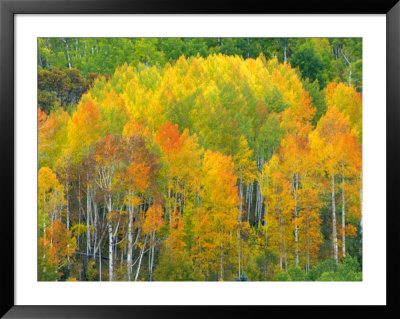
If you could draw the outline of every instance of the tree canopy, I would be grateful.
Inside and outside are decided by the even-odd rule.
[[[362,244],[362,109],[361,74],[357,64],[361,62],[361,41],[357,39],[234,39],[226,38],[104,39],[40,38],[39,43],[38,66],[38,218],[38,280],[111,280],[128,281],[151,280],[170,281],[295,280],[361,280]]]

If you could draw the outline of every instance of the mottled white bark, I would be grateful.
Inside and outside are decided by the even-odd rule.
[[[338,263],[338,246],[337,239],[336,220],[336,213],[335,194],[335,177],[332,173],[331,182],[331,192],[332,212],[332,232],[333,250],[334,258],[336,263]]]
[[[109,241],[109,281],[112,281],[113,279],[113,242],[112,225],[110,224],[108,225]]]
[[[359,190],[360,194],[360,232],[359,249],[359,255],[361,259],[362,253],[362,245],[363,225],[363,203],[363,197],[362,186],[362,182]],[[363,176],[360,176],[360,180],[362,177]]]
[[[224,273],[223,260],[223,248],[221,244],[220,249],[220,271],[219,278],[222,282]]]
[[[87,233],[86,248],[86,252],[88,256],[91,251],[90,244],[90,223],[91,205],[91,198],[89,184],[87,186],[87,208],[86,225]]]
[[[101,246],[99,249],[99,281],[102,281],[102,266],[101,251]]]
[[[153,271],[154,259],[155,241],[155,231],[153,231],[151,237],[151,247],[149,251],[149,281],[152,281],[153,277]]]
[[[297,196],[299,184],[299,175],[297,171],[295,175],[294,196],[294,210],[295,230],[295,234],[294,232],[295,238],[295,264],[297,267],[299,263],[299,259],[298,234],[298,227],[297,223],[298,213]]]
[[[70,47],[68,43],[65,38],[62,38],[62,39],[66,46],[67,58],[68,63],[68,67],[70,70],[72,66],[71,64],[70,51]]]
[[[279,240],[279,254],[280,266],[280,270],[282,270],[282,263],[283,265],[282,257],[283,253],[282,255],[282,240],[281,223],[281,219],[279,216],[278,220],[278,224]]]
[[[352,65],[348,58],[346,56],[343,52],[341,52],[345,60],[349,67],[348,83],[349,86],[351,83],[352,70],[351,69]]]
[[[142,262],[142,258],[143,258],[144,251],[147,241],[148,236],[146,236],[145,239],[144,243],[140,251],[139,259],[138,264],[138,265],[135,277],[135,280],[136,282],[139,276],[141,266]]]
[[[346,254],[346,246],[345,241],[346,237],[345,232],[345,188],[344,190],[345,185],[344,178],[344,174],[342,170],[342,257],[345,258]],[[343,165],[342,168],[343,170]]]
[[[252,183],[248,184],[248,189],[249,195],[248,193],[247,210],[247,221],[249,222],[252,207],[253,197],[254,182],[250,182]]]
[[[243,177],[240,177],[239,182],[239,194],[240,202],[239,206],[238,223],[238,228],[237,232],[238,240],[238,276],[240,279],[241,273],[241,234],[240,230],[242,218],[243,204]]]
[[[129,218],[128,221],[128,244],[127,261],[127,265],[128,281],[131,281],[132,267],[133,239],[133,215],[134,211],[133,206],[131,202],[129,202],[128,209]]]
[[[70,227],[70,223],[69,206],[69,187],[67,182],[65,187],[66,189],[66,203],[67,207],[66,205],[67,213],[67,228],[69,231]],[[67,177],[68,179],[68,176]]]
[[[98,217],[97,204],[95,199],[96,197],[96,189],[94,186],[93,195],[93,203],[94,221],[93,225],[94,237],[94,242],[93,246],[94,258],[96,258],[97,247],[98,235],[98,226],[97,228],[98,222]]]

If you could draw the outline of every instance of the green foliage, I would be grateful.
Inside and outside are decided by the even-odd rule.
[[[312,121],[313,125],[315,126],[321,117],[322,115],[326,113],[327,106],[325,100],[325,95],[324,90],[321,90],[319,85],[318,80],[315,81],[311,83],[308,78],[302,82],[305,89],[309,94],[312,100],[312,103],[316,110],[315,114]]]
[[[360,265],[356,257],[351,257],[349,254],[345,259],[344,263],[340,264],[339,265],[337,270],[335,274],[335,281],[361,281],[362,279],[362,274]]]
[[[98,38],[38,39],[38,145],[38,235],[39,239],[38,276],[39,280],[152,280],[167,281],[234,280],[244,274],[249,281],[271,280],[282,281],[362,281],[361,268],[355,256],[361,248],[360,217],[361,158],[357,138],[362,133],[361,112],[362,99],[360,82],[357,78],[361,71],[360,39],[352,41],[344,39],[168,38],[106,39]],[[332,235],[330,181],[325,176],[333,170],[335,201],[342,195],[342,184],[346,184],[346,259],[339,257],[339,264],[332,259]],[[81,257],[75,259],[75,251],[85,252],[104,255],[113,253],[114,263]],[[329,141],[339,141],[340,147],[325,147]],[[338,234],[342,231],[340,215],[337,210]],[[50,236],[43,230],[51,224]],[[342,182],[340,173],[346,174]]]
[[[352,257],[348,255],[343,263],[336,265],[334,259],[327,259],[321,263],[315,266],[308,272],[306,276],[306,280],[315,281],[362,281],[362,274],[360,265],[356,257]]]
[[[86,272],[86,276],[88,281],[97,281],[98,279],[99,272],[98,271],[96,268],[96,262],[94,261],[89,261]]]
[[[290,275],[286,272],[282,272],[278,273],[275,277],[275,281],[290,281]]]
[[[280,124],[278,117],[272,112],[268,117],[266,121],[262,126],[256,140],[256,153],[260,158],[264,158],[266,161],[269,160],[275,150],[279,147],[283,133]]]
[[[198,55],[204,57],[216,53],[222,53],[228,55],[237,55],[243,58],[255,58],[262,54],[268,59],[276,56],[280,62],[284,61],[284,51],[288,60],[295,66],[304,65],[307,70],[304,71],[305,78],[309,77],[312,83],[317,77],[322,88],[329,80],[344,81],[349,68],[343,54],[352,62],[352,72],[354,76],[352,82],[357,89],[361,91],[362,81],[362,43],[360,38],[345,39],[341,38],[319,39],[287,38],[151,38],[143,39],[139,38],[38,38],[38,66],[42,69],[65,69],[70,67],[79,69],[85,78],[92,72],[111,75],[117,67],[127,63],[137,66],[141,63],[145,65],[164,65],[168,62],[173,63],[182,56],[189,57]],[[307,61],[307,57],[312,59]]]
[[[291,281],[304,281],[306,276],[305,277],[305,273],[300,267],[296,267],[295,265],[293,265],[288,268],[288,272]]]
[[[319,276],[320,278],[323,273],[332,273],[336,271],[337,267],[337,266],[334,259],[330,258],[325,260],[321,263],[311,268],[311,270],[307,273],[306,278],[307,280],[314,281],[318,280]]]
[[[57,265],[56,263],[51,256],[48,250],[40,243],[39,242],[38,249],[38,281],[56,281],[58,278],[57,269]]]
[[[264,102],[268,109],[273,112],[278,113],[282,112],[283,111],[287,108],[289,107],[289,103],[285,102],[281,91],[275,86],[272,89],[272,91],[268,92],[264,99]]]
[[[51,110],[56,110],[59,106],[63,106],[66,109],[68,105],[77,104],[83,94],[90,88],[92,80],[85,80],[78,69],[66,69],[64,70],[56,68],[50,70],[44,69],[38,69],[38,104],[42,110],[49,114]]]
[[[299,67],[303,79],[309,79],[310,82],[313,82],[318,79],[321,87],[324,87],[326,83],[326,79],[324,78],[323,71],[323,63],[322,61],[313,48],[309,47],[303,47],[294,53],[291,59],[291,63],[293,67]]]
[[[184,250],[178,253],[173,252],[169,247],[164,247],[160,253],[159,262],[157,267],[154,272],[154,279],[158,281],[200,281],[204,280],[204,277],[197,268],[194,267],[191,259],[188,253]]]
[[[352,257],[348,255],[343,263],[337,265],[332,257],[316,265],[307,273],[299,267],[292,265],[289,267],[287,272],[279,272],[275,277],[276,281],[362,281],[362,274],[361,269],[356,257]]]
[[[81,224],[77,223],[71,229],[72,232],[75,237],[79,236],[86,233],[87,228],[85,224]]]

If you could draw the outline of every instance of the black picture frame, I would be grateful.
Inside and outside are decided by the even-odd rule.
[[[400,110],[400,3],[396,0],[352,0],[264,1],[247,1],[239,3],[206,0],[199,2],[172,0],[135,0],[0,0],[0,154],[1,207],[2,225],[0,233],[1,248],[1,305],[0,314],[7,318],[160,318],[168,317],[201,318],[212,316],[220,318],[236,316],[245,318],[259,312],[264,316],[292,315],[298,317],[318,315],[330,316],[338,318],[357,317],[361,315],[371,315],[375,317],[399,317],[398,296],[399,278],[395,262],[396,258],[399,254],[399,240],[395,233],[399,221],[396,197],[398,197],[399,164]],[[45,14],[118,14],[123,13],[148,14],[239,14],[385,14],[387,19],[386,37],[387,41],[387,120],[386,142],[387,150],[387,200],[386,204],[387,230],[387,306],[292,306],[288,307],[268,306],[244,306],[238,307],[216,306],[16,306],[14,302],[14,187],[15,161],[14,144],[14,14]]]

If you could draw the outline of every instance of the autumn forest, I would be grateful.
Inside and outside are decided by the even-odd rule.
[[[38,281],[362,281],[362,38],[38,38],[38,225]]]

